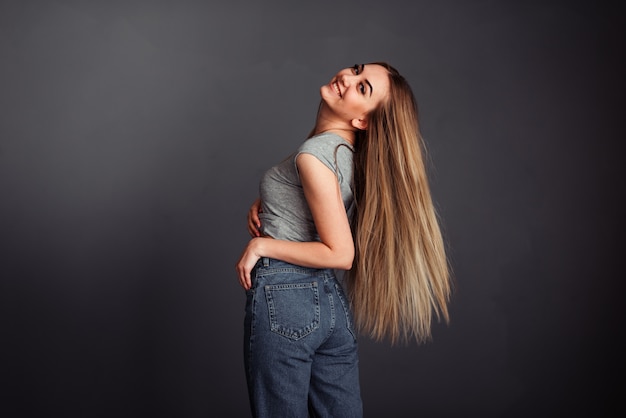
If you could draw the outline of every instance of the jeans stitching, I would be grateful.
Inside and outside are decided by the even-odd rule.
[[[356,340],[356,335],[354,331],[350,309],[342,293],[342,289],[338,283],[335,283],[335,287],[337,291],[337,294],[342,306],[343,306],[344,312],[346,316],[346,320],[347,328]]]
[[[319,328],[320,316],[319,292],[317,282],[310,283],[279,284],[275,285],[265,285],[265,294],[268,307],[270,326],[271,331],[291,339],[296,340],[300,339],[308,335],[315,330]],[[280,291],[304,290],[309,288],[312,292],[313,302],[313,318],[311,322],[307,324],[302,324],[297,329],[295,325],[287,326],[279,321],[275,300]]]

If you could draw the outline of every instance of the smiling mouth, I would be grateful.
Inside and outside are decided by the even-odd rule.
[[[342,95],[340,89],[338,85],[337,81],[335,81],[331,83],[331,85],[333,89],[339,96],[341,99]]]

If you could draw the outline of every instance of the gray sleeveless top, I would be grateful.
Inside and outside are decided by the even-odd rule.
[[[303,141],[297,151],[275,166],[266,171],[261,179],[259,189],[262,206],[262,211],[259,215],[261,222],[261,234],[278,239],[303,242],[320,240],[316,230],[315,225],[304,195],[296,164],[296,159],[299,154],[304,153],[312,154],[335,173],[339,183],[342,199],[350,220],[353,212],[352,172],[353,154],[354,150],[352,145],[336,134],[328,133],[323,133]]]

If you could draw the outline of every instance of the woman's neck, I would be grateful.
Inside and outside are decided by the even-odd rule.
[[[336,118],[338,117],[326,107],[324,102],[322,101],[319,108],[314,129],[314,133],[315,135],[326,132],[330,132],[340,136],[353,146],[356,138],[355,129],[349,122]]]

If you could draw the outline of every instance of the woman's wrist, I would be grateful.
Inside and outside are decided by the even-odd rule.
[[[265,254],[265,248],[266,250],[264,243],[267,239],[268,238],[260,237],[256,237],[251,240],[250,244],[250,248],[255,256],[259,257],[259,258],[263,257],[267,257],[267,254]]]

